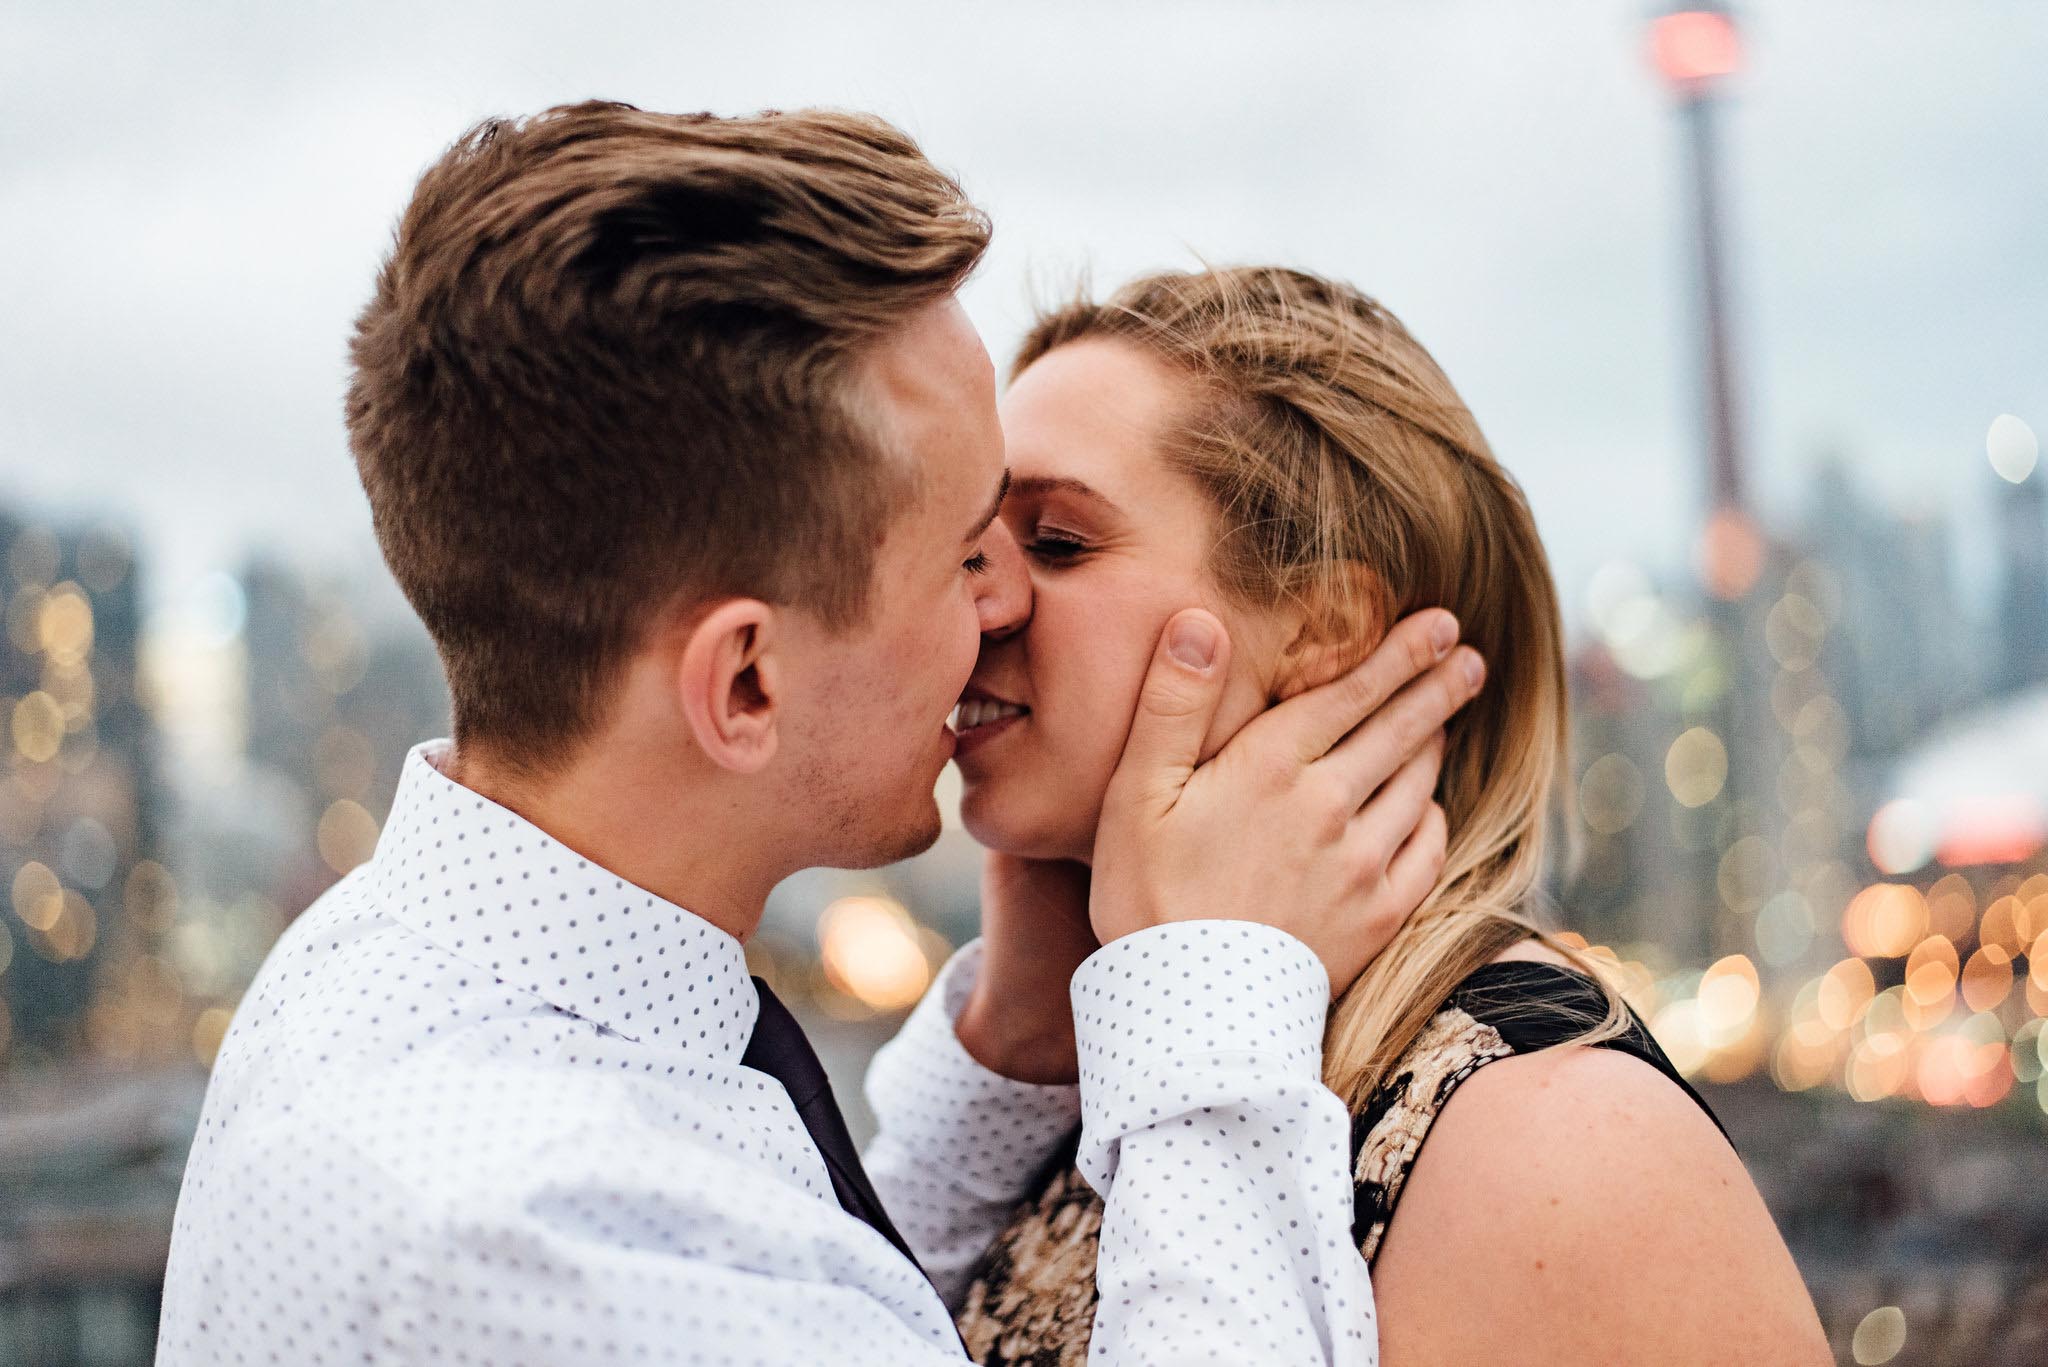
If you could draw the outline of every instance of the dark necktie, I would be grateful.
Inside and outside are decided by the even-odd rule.
[[[825,1162],[838,1200],[844,1209],[879,1232],[917,1267],[917,1259],[892,1223],[865,1172],[821,1064],[797,1022],[762,979],[754,977],[761,1011],[741,1061],[745,1066],[775,1077],[784,1087]]]

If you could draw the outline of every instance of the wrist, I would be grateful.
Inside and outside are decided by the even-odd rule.
[[[1016,1081],[1037,1085],[1071,1085],[1079,1080],[1072,1018],[1063,990],[1058,994],[1057,1020],[1047,1021],[1043,1012],[1025,1018],[1013,1009],[1005,1012],[978,982],[954,1023],[955,1036],[970,1056],[985,1068]]]

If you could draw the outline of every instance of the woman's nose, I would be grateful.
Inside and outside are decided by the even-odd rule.
[[[977,601],[980,631],[985,635],[1000,636],[1013,631],[1029,620],[1032,608],[1031,579],[1021,549],[1003,520],[999,519],[985,533],[981,549],[989,561],[988,569],[980,579],[980,591]]]

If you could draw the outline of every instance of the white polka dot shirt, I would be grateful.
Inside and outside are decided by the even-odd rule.
[[[739,942],[696,916],[617,878],[437,771],[441,742],[412,752],[375,857],[316,902],[279,940],[238,1011],[218,1056],[181,1193],[163,1299],[159,1364],[870,1364],[909,1367],[964,1362],[942,1295],[873,1228],[841,1210],[822,1160],[779,1083],[740,1064],[759,1006]],[[1314,957],[1288,936],[1250,924],[1211,923],[1146,931],[1098,952],[1075,979],[1086,1175],[1107,1193],[1093,1362],[1375,1362],[1375,1336],[1364,1262],[1350,1246],[1345,1112],[1316,1081],[1326,982]],[[975,959],[964,950],[869,1078],[885,1127],[871,1154],[871,1174],[902,1231],[949,1293],[1076,1113],[1075,1089],[1027,1087],[982,1070],[957,1044],[950,1023]]]

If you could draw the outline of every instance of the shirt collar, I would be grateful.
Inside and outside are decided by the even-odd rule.
[[[590,862],[515,813],[450,779],[440,769],[452,749],[447,741],[431,741],[410,751],[370,867],[370,886],[381,910],[448,953],[607,1030],[639,1043],[738,1060],[752,1033],[760,1004],[739,942],[723,930]]]

